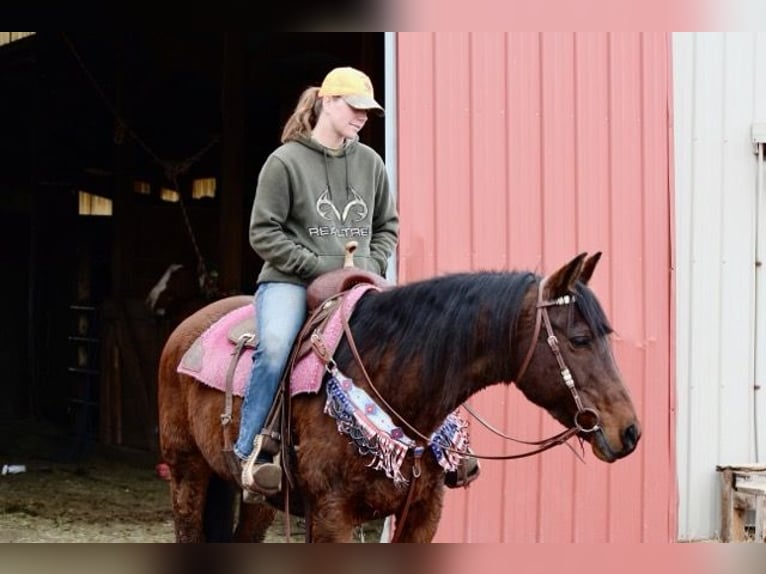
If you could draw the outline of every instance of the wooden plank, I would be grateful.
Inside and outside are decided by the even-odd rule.
[[[733,472],[730,468],[725,468],[720,472],[721,488],[721,532],[720,534],[722,542],[739,542],[744,541],[745,537],[744,532],[744,509],[737,504],[735,498],[735,492],[733,488]]]
[[[756,474],[733,471],[734,477],[734,489],[739,492],[760,495],[766,494],[766,474]]]
[[[740,464],[736,465],[717,465],[715,470],[720,471],[726,470],[728,469],[737,472],[766,472],[766,465],[760,464]]]
[[[716,466],[721,478],[721,538],[723,542],[741,542],[747,539],[745,520],[746,511],[752,509],[755,513],[754,529],[755,528],[754,538],[755,542],[764,542],[764,532],[766,532],[766,466],[758,464],[748,464],[732,466]]]

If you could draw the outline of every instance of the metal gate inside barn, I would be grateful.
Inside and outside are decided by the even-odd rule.
[[[604,257],[592,283],[615,328],[617,358],[638,408],[644,435],[635,454],[612,465],[603,464],[587,451],[582,465],[565,446],[521,461],[484,461],[482,478],[463,493],[449,491],[439,541],[524,542],[669,542],[676,534],[672,373],[671,227],[669,39],[666,34],[400,33],[396,37],[396,127],[399,206],[403,224],[398,269],[400,283],[457,270],[529,268],[546,273],[582,251],[603,251]],[[559,431],[557,423],[524,400],[513,387],[494,387],[474,399],[471,405],[494,424],[517,438],[540,439]],[[514,446],[472,424],[476,451],[501,454],[514,452]]]

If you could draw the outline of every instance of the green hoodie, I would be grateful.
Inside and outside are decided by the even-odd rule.
[[[260,172],[251,214],[249,236],[251,247],[265,261],[257,283],[276,281],[307,284],[322,273],[343,267],[345,243],[352,240],[359,242],[353,259],[357,266],[385,276],[388,260],[397,245],[399,228],[398,214],[389,186],[384,164],[377,152],[357,139],[350,141],[339,151],[326,148],[313,139],[303,138],[284,143],[268,157]]]

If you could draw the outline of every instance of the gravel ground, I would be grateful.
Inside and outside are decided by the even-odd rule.
[[[17,474],[0,474],[0,543],[91,543],[112,542],[169,543],[174,541],[169,485],[156,474],[156,454],[126,449],[108,449],[94,445],[88,448],[87,455],[72,456],[72,440],[59,430],[26,422],[0,422],[0,465],[24,465],[27,471]],[[266,538],[266,542],[286,542],[284,515],[279,513]],[[380,524],[369,524],[359,536],[360,541],[373,542],[379,540]],[[302,542],[304,538],[303,520],[291,519],[291,542]]]

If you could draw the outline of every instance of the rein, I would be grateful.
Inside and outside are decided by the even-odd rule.
[[[568,295],[552,300],[543,300],[542,296],[547,278],[543,278],[539,284],[537,297],[535,326],[530,345],[515,380],[517,384],[526,372],[533,356],[543,324],[548,335],[547,342],[558,363],[563,381],[571,393],[578,409],[573,420],[573,426],[551,437],[538,441],[524,441],[507,436],[476,415],[467,405],[463,405],[481,424],[499,436],[517,442],[530,445],[538,445],[540,447],[520,454],[504,455],[483,455],[468,451],[462,451],[449,447],[444,449],[463,456],[470,456],[481,459],[502,460],[517,459],[537,454],[560,444],[566,444],[582,460],[567,441],[579,433],[590,433],[599,430],[599,415],[594,409],[584,406],[575,386],[573,378],[561,354],[558,338],[554,335],[548,312],[548,307],[573,304],[575,300],[574,295]],[[413,426],[389,404],[375,386],[365,368],[357,348],[344,311],[341,307],[341,322],[350,348],[355,360],[368,384],[382,404],[412,432],[419,438],[427,443],[430,439]],[[580,420],[583,415],[593,416],[596,422],[586,427]]]

